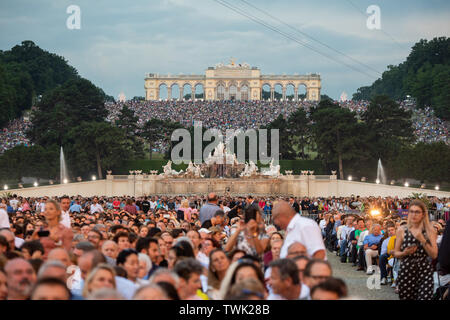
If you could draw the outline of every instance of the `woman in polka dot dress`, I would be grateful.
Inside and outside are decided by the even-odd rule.
[[[396,240],[394,257],[401,259],[400,268],[397,279],[399,295],[400,300],[428,300],[432,299],[433,293],[433,272],[431,260],[436,258],[438,254],[437,241],[437,236],[435,231],[431,226],[429,221],[427,208],[423,202],[419,200],[412,200],[409,207],[408,220],[407,226],[398,228]]]

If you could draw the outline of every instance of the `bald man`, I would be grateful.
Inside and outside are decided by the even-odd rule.
[[[72,265],[72,262],[68,253],[65,249],[61,248],[55,248],[50,251],[47,258],[47,261],[52,261],[54,260],[62,262],[66,267],[68,267]]]
[[[203,206],[201,208],[199,214],[199,219],[202,224],[206,221],[211,219],[218,210],[221,210],[219,206],[217,205],[218,199],[217,195],[214,193],[209,193],[207,198],[208,202]]]
[[[281,258],[286,258],[288,254],[288,249],[293,243],[297,242],[303,244],[306,248],[308,256],[317,259],[326,259],[326,252],[322,237],[320,228],[314,220],[302,217],[298,214],[295,211],[289,203],[285,201],[278,201],[273,208],[273,218],[274,224],[278,225],[281,229],[286,230],[286,236],[280,255]]]
[[[28,299],[31,292],[32,288],[36,281],[36,275],[34,270],[31,264],[26,260],[22,258],[16,258],[7,262],[5,266],[5,273],[7,278],[8,296],[8,300],[24,300]]]

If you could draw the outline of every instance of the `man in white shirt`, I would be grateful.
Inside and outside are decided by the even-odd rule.
[[[269,281],[273,291],[268,297],[267,300],[310,300],[309,292],[309,288],[300,282],[297,265],[291,259],[279,259],[271,262],[270,266],[272,270]]]
[[[19,200],[18,202],[17,197],[18,196],[14,195],[13,199],[10,200],[10,205],[14,210],[15,212],[18,208],[18,204]]]
[[[101,213],[105,211],[103,210],[102,206],[98,203],[98,199],[99,198],[95,197],[93,203],[90,207],[90,213],[93,214],[97,212]]]
[[[0,203],[0,229],[4,228],[8,228],[9,230],[10,226],[9,217],[6,210],[7,208],[6,204]]]
[[[68,196],[64,196],[60,199],[61,213],[61,219],[60,223],[64,225],[65,227],[70,229],[71,228],[70,211],[70,203],[71,201],[69,197]]]
[[[281,258],[285,258],[289,247],[292,243],[297,242],[301,243],[306,247],[308,255],[309,256],[316,259],[326,259],[326,254],[325,247],[319,226],[317,224],[314,220],[302,217],[294,212],[296,211],[285,201],[279,201],[274,205],[273,212],[273,218],[274,224],[278,225],[281,229],[286,230],[286,236],[280,255]]]

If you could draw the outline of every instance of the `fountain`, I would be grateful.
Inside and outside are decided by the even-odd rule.
[[[377,175],[377,184],[378,182],[378,181],[383,184],[386,184],[387,182],[386,176],[381,162],[381,159],[378,160]]]
[[[66,183],[68,180],[68,175],[65,161],[64,156],[63,149],[61,145],[60,154],[60,183]]]

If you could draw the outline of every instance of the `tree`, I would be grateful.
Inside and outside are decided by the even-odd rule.
[[[61,146],[69,130],[84,121],[103,121],[107,114],[107,111],[104,105],[105,97],[103,91],[98,88],[89,81],[82,78],[73,80],[69,80],[61,86],[44,95],[36,111],[32,113],[32,126],[28,135],[34,143],[44,146],[55,144]]]
[[[449,93],[450,73],[448,69],[450,66],[450,38],[444,37],[439,37],[429,41],[422,39],[414,45],[409,55],[405,61],[397,66],[390,65],[387,70],[383,73],[381,78],[376,80],[371,86],[360,87],[353,96],[353,100],[369,100],[378,95],[387,95],[392,99],[399,100],[404,99],[406,95],[412,95],[418,103],[419,107],[429,106],[433,108],[438,116],[445,120],[450,119]]]
[[[396,160],[398,166],[403,168],[397,168],[403,178],[411,178],[419,180],[422,182],[445,182],[450,180],[450,147],[443,142],[439,142],[427,144],[422,142],[409,148],[404,148]]]
[[[134,114],[136,113],[126,105],[124,105],[118,116],[118,120],[115,121],[115,125],[121,128],[125,131],[129,148],[133,150],[135,156],[143,156],[143,145],[142,138],[138,136],[139,129],[138,126],[139,117]]]
[[[163,140],[164,138],[164,128],[165,122],[159,119],[153,118],[152,118],[144,124],[144,125],[140,132],[141,137],[145,139],[145,143],[146,142],[149,144],[150,154],[150,160],[152,160],[152,156],[153,150],[157,143]]]
[[[85,174],[90,170],[96,170],[100,179],[103,179],[103,171],[120,165],[129,158],[131,153],[127,146],[127,138],[123,129],[113,126],[109,123],[105,122],[83,122],[78,126],[72,128],[68,133],[67,138],[68,152],[70,160],[68,164],[75,172]]]
[[[366,124],[368,131],[368,138],[370,145],[370,151],[372,158],[386,160],[395,158],[402,147],[413,142],[413,131],[411,119],[411,112],[403,110],[397,103],[386,96],[376,96],[371,102],[367,109],[362,115],[362,119]]]
[[[293,113],[289,117],[287,121],[287,125],[289,133],[291,138],[291,142],[301,150],[300,154],[301,158],[305,159],[306,157],[305,152],[305,148],[308,144],[311,137],[309,122],[310,122],[304,109],[299,108]]]
[[[319,155],[320,158],[326,163],[338,163],[340,179],[344,179],[344,160],[355,162],[367,160],[367,155],[363,152],[366,146],[366,132],[364,124],[358,122],[356,118],[356,114],[347,109],[342,108],[327,100],[320,103],[316,109],[310,114],[313,121],[313,132]]]
[[[268,152],[271,147],[270,143],[271,137],[270,131],[273,129],[279,129],[279,145],[280,159],[296,159],[296,153],[293,147],[292,141],[293,137],[291,136],[288,121],[280,114],[278,117],[266,126],[261,128],[268,130],[268,138],[267,136],[269,146],[268,147]]]

